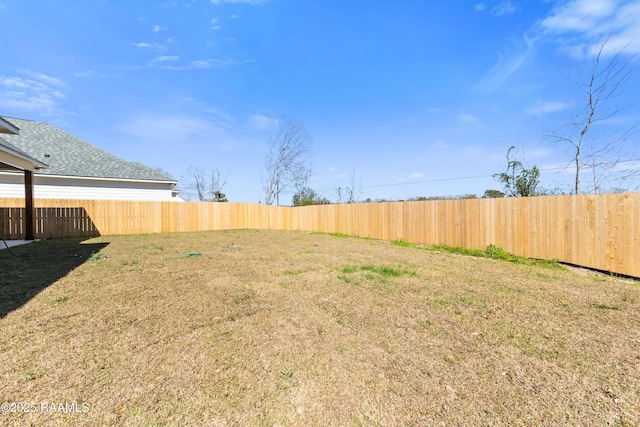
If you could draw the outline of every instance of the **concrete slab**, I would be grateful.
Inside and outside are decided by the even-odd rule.
[[[4,241],[0,240],[0,250],[5,249],[8,247],[11,247],[34,242],[34,240],[12,240]]]

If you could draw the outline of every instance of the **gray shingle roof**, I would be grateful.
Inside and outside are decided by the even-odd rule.
[[[19,153],[25,156],[30,157],[29,155],[4,139],[0,137],[0,147],[7,149],[11,151]]]
[[[9,153],[18,154],[19,156],[23,156],[26,160],[34,163],[36,167],[42,167],[46,166],[42,164],[38,160],[30,156],[26,153],[4,139],[0,137],[0,151],[8,152]]]
[[[49,168],[38,170],[35,174],[105,178],[165,181],[175,182],[175,180],[138,162],[129,162],[112,155],[101,149],[54,126],[47,123],[28,120],[2,117],[20,129],[20,135],[2,135],[4,139],[23,152],[36,159],[49,165]]]

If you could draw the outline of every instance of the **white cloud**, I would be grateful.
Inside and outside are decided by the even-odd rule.
[[[88,70],[84,71],[75,72],[73,77],[84,78],[88,78],[95,77],[104,78],[111,77],[112,75],[108,73],[99,72],[92,70]]]
[[[590,31],[596,28],[600,28],[604,20],[611,17],[615,11],[617,2],[613,0],[572,0],[554,8],[551,15],[542,21],[542,26],[547,30],[556,32],[573,31],[579,31],[581,32]]]
[[[420,172],[414,172],[407,175],[397,176],[392,177],[393,180],[396,181],[404,182],[408,180],[414,180],[422,178],[425,178],[426,176],[424,173]]]
[[[593,53],[598,46],[598,39],[601,34],[611,34],[606,47],[605,54],[612,54],[624,49],[631,53],[640,53],[640,0],[570,0],[554,8],[549,16],[541,22],[542,29],[548,34],[558,36],[569,34],[575,36],[571,40],[571,44],[564,46],[564,50],[572,57],[580,58]]]
[[[212,149],[220,151],[234,151],[241,145],[232,137],[225,132],[223,124],[215,118],[206,117],[196,114],[166,114],[154,112],[142,112],[119,124],[118,129],[125,134],[129,136],[133,143],[145,146],[150,143],[160,146],[168,146],[175,147],[179,144],[180,149],[189,152],[201,153]],[[203,159],[196,157],[193,161],[198,161]]]
[[[43,93],[45,92],[54,93],[60,93],[53,90],[47,86],[45,82],[22,78],[23,77],[2,77],[0,80],[0,86],[3,86],[15,89],[24,89],[28,91]]]
[[[179,59],[179,56],[168,56],[162,55],[157,57],[153,60],[160,62],[174,61]]]
[[[550,114],[565,110],[570,107],[567,103],[556,101],[538,101],[533,105],[525,110],[527,114],[536,116]]]
[[[0,79],[0,85],[15,88],[28,88],[33,86],[37,82],[35,82],[17,77],[9,77]],[[42,84],[37,84],[38,86],[42,86]]]
[[[510,0],[502,0],[496,5],[491,8],[490,11],[491,14],[497,16],[502,16],[511,14],[515,13],[518,9]],[[477,12],[481,12],[487,10],[488,8],[485,2],[480,2],[475,5],[474,10]]]
[[[514,13],[518,9],[508,0],[504,0],[506,1],[502,1],[492,9],[492,13],[498,16],[502,16]]]
[[[459,121],[460,121],[464,123],[474,123],[479,121],[478,117],[474,115],[466,113],[461,113],[458,117]]]
[[[177,6],[183,5],[188,8],[191,8],[193,4],[195,4],[197,0],[167,0],[169,1],[165,1],[162,5],[164,7],[179,7]]]
[[[444,150],[450,149],[453,146],[447,142],[443,140],[436,140],[431,146],[433,149]]]
[[[65,82],[59,79],[40,73],[32,72],[24,69],[21,73],[29,77],[20,77],[16,76],[4,77],[0,77],[0,106],[5,110],[10,109],[26,111],[38,111],[48,113],[60,113],[59,102],[67,97],[57,88],[66,86]]]
[[[65,82],[57,78],[46,75],[42,73],[36,73],[26,70],[25,69],[24,73],[37,80],[46,84],[61,87],[66,86]]]
[[[618,173],[626,171],[636,171],[640,170],[640,161],[634,160],[631,160],[627,161],[623,161],[619,162],[612,168],[611,172],[614,173]]]
[[[165,27],[163,27],[159,25],[154,25],[153,29],[151,30],[154,32],[158,32],[168,29]]]
[[[185,65],[170,65],[162,66],[163,69],[177,71],[183,71],[195,69],[199,69],[210,68],[211,64],[207,61],[201,60],[193,61]]]
[[[131,42],[133,43],[129,43],[130,46],[133,46],[140,49],[153,49],[157,51],[166,51],[167,49],[166,47],[160,44],[156,43],[139,42],[135,43]],[[171,39],[169,39],[168,42],[171,42]]]
[[[636,0],[628,3],[617,10],[616,17],[616,22],[619,23],[620,30],[613,35],[607,44],[608,53],[614,53],[624,48],[633,53],[640,53],[640,0]]]
[[[147,48],[151,47],[151,45],[147,43],[143,42],[140,42],[136,43],[130,43],[131,46],[134,46],[140,48]]]
[[[188,108],[188,111],[199,111],[199,116],[204,116],[211,117],[215,118],[216,123],[222,126],[226,126],[230,125],[235,124],[235,119],[229,114],[214,107],[212,107],[193,98],[188,97],[183,99],[183,101],[185,104],[185,108]]]
[[[218,19],[212,19],[211,21],[211,25],[212,25],[210,29],[213,30],[217,30],[221,29],[221,27],[218,23]]]
[[[268,117],[264,115],[257,114],[249,117],[248,122],[250,127],[259,130],[264,131],[275,126],[279,123],[279,119],[272,117]]]
[[[523,159],[526,159],[526,163],[530,162],[535,163],[543,161],[547,161],[556,160],[558,153],[556,149],[552,147],[546,146],[541,146],[535,142],[534,144],[527,146],[525,150],[523,150]]]
[[[208,68],[212,66],[212,63],[208,61],[203,61],[199,60],[197,61],[193,61],[190,63],[190,67],[193,68]]]
[[[142,114],[122,124],[120,128],[123,132],[141,140],[153,140],[169,142],[179,142],[188,140],[194,137],[204,137],[220,131],[220,128],[212,122],[195,116],[183,115],[165,115],[149,113],[150,114]]]
[[[214,59],[210,60],[196,60],[192,61],[185,65],[165,65],[160,68],[169,70],[178,71],[183,71],[196,69],[219,68],[223,68],[240,64],[240,63],[234,60],[230,59]],[[246,62],[251,62],[249,61],[243,61]]]
[[[506,54],[501,53],[497,63],[490,69],[476,86],[476,88],[485,91],[493,91],[498,89],[515,73],[533,57],[535,50],[534,41],[524,34],[522,41],[515,46],[515,52],[510,52]]]
[[[26,92],[14,91],[2,91],[0,94],[0,105],[5,109],[11,109],[27,111],[53,111],[57,105],[57,102],[52,97],[45,94],[30,94]]]

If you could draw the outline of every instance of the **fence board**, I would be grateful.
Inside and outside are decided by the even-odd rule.
[[[239,203],[154,202],[81,200],[36,200],[36,238],[212,230],[252,228],[257,229],[297,230],[337,233],[388,240],[399,240],[425,245],[443,244],[478,249],[494,244],[516,255],[546,259],[557,259],[563,262],[640,277],[640,193],[546,197],[514,199],[481,199],[309,206],[296,208]],[[7,239],[19,239],[23,236],[24,199],[2,198],[0,202],[0,233]]]

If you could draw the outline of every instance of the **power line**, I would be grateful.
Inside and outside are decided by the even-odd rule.
[[[450,181],[472,179],[489,177],[493,175],[479,175],[477,176],[464,177],[452,178],[448,178],[432,180],[415,181],[409,182],[395,183],[375,185],[364,186],[360,188],[370,188],[387,187],[394,186],[411,185],[429,183]]]
[[[464,180],[482,178],[492,177],[496,174],[492,174],[490,175],[481,175],[462,177],[447,178],[428,180],[394,183],[363,186],[359,188],[363,188],[361,189],[388,187],[397,186],[412,185],[432,183],[453,181],[460,180]],[[558,167],[539,169],[540,171],[544,171],[565,170],[569,168],[567,165],[562,167]],[[640,161],[640,159],[631,159],[627,160],[618,162],[618,164],[636,162]]]

